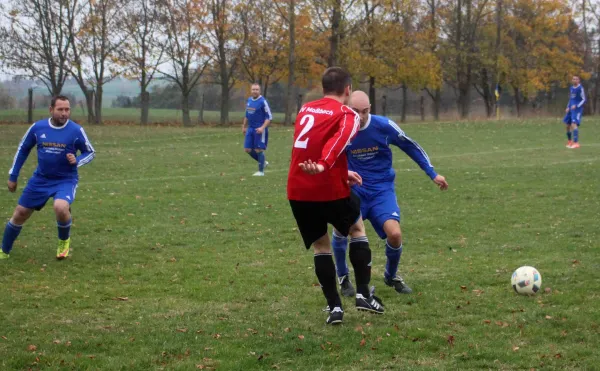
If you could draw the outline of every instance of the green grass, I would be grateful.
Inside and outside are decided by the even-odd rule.
[[[305,252],[287,203],[285,190],[292,132],[287,129],[273,129],[268,156],[271,166],[265,178],[252,178],[256,164],[241,150],[242,138],[238,129],[205,129],[114,127],[86,127],[98,153],[96,160],[80,170],[81,179],[74,210],[71,259],[55,261],[56,233],[51,207],[33,216],[24,229],[8,261],[0,261],[0,369],[89,369],[126,370],[214,368],[225,370],[272,369],[290,370],[437,369],[596,369],[600,363],[600,302],[599,199],[600,121],[588,117],[581,129],[582,149],[564,149],[564,127],[558,120],[407,125],[403,128],[427,150],[438,171],[447,177],[452,189],[442,194],[406,156],[396,150],[397,187],[405,242],[401,271],[416,293],[403,297],[383,285],[384,245],[368,226],[373,252],[373,281],[388,310],[383,317],[357,313],[347,298],[345,323],[338,327],[325,327],[324,301],[313,270],[312,253]],[[510,288],[510,274],[520,265],[534,265],[543,275],[543,288],[552,288],[534,297],[517,296]],[[8,169],[25,125],[0,125],[0,168]],[[0,191],[0,214],[8,219],[19,195]],[[33,155],[22,172],[21,190],[36,164]]]

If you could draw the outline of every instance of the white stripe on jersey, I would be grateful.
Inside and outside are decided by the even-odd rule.
[[[429,158],[427,154],[421,146],[416,142],[406,135],[403,131],[397,124],[390,120],[388,120],[388,124],[397,131],[399,136],[411,142],[422,154],[427,161],[428,166],[433,167]]]
[[[581,96],[582,100],[577,106],[579,109],[586,101],[585,95],[584,88],[585,87],[581,86]]]
[[[270,107],[266,99],[264,99],[264,109],[267,115],[267,118],[270,120],[274,119],[273,118],[270,108]]]
[[[25,134],[20,142],[16,153],[13,159],[13,162],[11,167],[8,173],[9,175],[13,175],[12,173],[16,164],[18,156],[25,141],[28,135],[31,130],[35,125],[35,123],[31,125]]]

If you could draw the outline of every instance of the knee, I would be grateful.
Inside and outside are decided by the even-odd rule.
[[[243,150],[247,153],[253,152],[252,151],[252,149],[248,148],[246,148]]]
[[[70,208],[68,202],[67,202],[63,200],[56,200],[54,203],[54,210],[57,217],[61,219],[68,219],[70,216]]]
[[[261,153],[265,150],[261,149],[255,149],[253,150],[257,153]]]
[[[402,235],[400,230],[396,230],[391,232],[391,233],[387,235],[387,240],[390,245],[394,247],[398,247],[402,245]]]
[[[331,246],[329,242],[329,239],[327,235],[325,235],[314,243],[313,246],[315,255],[316,254],[328,254],[332,253]]]
[[[358,222],[353,225],[350,229],[349,233],[350,237],[354,238],[359,237],[366,236],[365,227],[362,218],[360,218]]]
[[[11,222],[18,225],[22,225],[29,217],[33,211],[22,206],[18,205],[15,210],[11,219]]]

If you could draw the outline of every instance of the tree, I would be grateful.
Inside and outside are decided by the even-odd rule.
[[[140,125],[147,125],[149,113],[149,96],[148,87],[153,80],[157,71],[158,66],[162,63],[163,51],[160,47],[160,43],[156,41],[159,37],[160,23],[158,8],[155,0],[137,0],[134,2],[130,3],[125,12],[128,22],[126,22],[127,31],[131,36],[131,41],[126,43],[124,47],[124,57],[126,58],[130,71],[129,75],[134,76],[138,80],[140,87],[140,102],[141,112]]]
[[[520,116],[522,104],[539,92],[548,90],[553,82],[565,86],[567,82],[567,75],[580,74],[583,79],[588,77],[588,73],[582,73],[583,61],[581,57],[573,53],[573,48],[569,35],[569,30],[571,22],[569,11],[565,2],[560,0],[506,0],[506,16],[505,20],[510,29],[502,46],[504,58],[510,72],[506,78],[513,90],[517,112]]]
[[[426,13],[423,26],[423,40],[425,45],[428,46],[430,52],[435,56],[439,63],[441,59],[440,55],[439,38],[440,31],[439,28],[439,19],[438,21],[439,14],[437,11],[439,0],[426,0]],[[441,101],[441,84],[443,71],[440,68],[438,77],[440,81],[439,85],[432,89],[428,87],[424,89],[433,101],[433,112],[434,120],[438,122],[439,118]]]
[[[104,85],[120,75],[123,69],[119,57],[122,46],[128,37],[127,33],[120,32],[126,20],[122,16],[128,0],[89,0],[79,11],[82,15],[81,19],[71,30],[72,62],[72,73],[85,96],[88,109],[88,119],[89,123],[102,124],[103,93]]]
[[[296,62],[296,0],[287,0],[288,6],[286,9],[278,5],[278,2],[274,2],[277,6],[281,16],[287,24],[288,43],[287,47],[288,51],[288,66],[287,73],[288,77],[287,81],[285,113],[284,125],[291,125],[292,121],[292,114],[294,103],[294,86]]]
[[[164,51],[166,61],[159,70],[164,78],[176,84],[181,92],[181,103],[182,117],[184,126],[192,126],[190,115],[190,93],[199,84],[200,80],[211,60],[209,47],[207,45],[207,38],[205,26],[208,21],[208,12],[203,0],[162,0],[160,4],[162,32],[166,35],[160,40],[160,46]]]
[[[275,7],[272,6],[272,1],[264,0],[249,1],[242,8],[240,14],[243,33],[243,46],[240,50],[240,61],[247,80],[252,83],[258,83],[262,88],[263,96],[267,97],[269,85],[276,83],[284,77],[287,62],[291,59],[285,54],[286,45],[285,38],[286,34],[284,26],[285,20],[281,13],[277,11],[279,4],[275,3]]]
[[[67,63],[69,55],[69,50],[73,35],[69,32],[74,22],[77,0],[52,1],[48,0],[23,0],[21,1],[12,1],[5,5],[0,5],[4,21],[0,29],[0,55],[3,65],[9,69],[20,71],[26,76],[40,81],[45,85],[52,96],[60,94],[69,74]]]

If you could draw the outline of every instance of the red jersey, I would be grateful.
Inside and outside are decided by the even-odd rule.
[[[300,109],[295,122],[295,129],[290,168],[287,187],[288,199],[300,201],[330,201],[350,197],[350,191],[348,183],[348,166],[345,150],[350,141],[356,134],[360,126],[359,116],[350,108],[331,98],[322,98],[322,99],[307,103]],[[308,160],[317,162],[325,167],[325,171],[319,174],[311,175],[302,171],[298,164]]]

